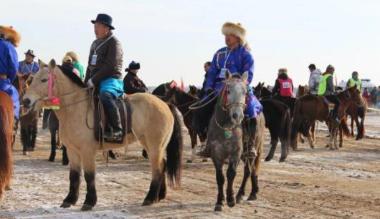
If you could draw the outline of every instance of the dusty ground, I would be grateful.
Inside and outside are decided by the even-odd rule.
[[[70,209],[60,209],[59,206],[68,191],[68,168],[60,165],[61,158],[60,153],[55,163],[47,162],[49,151],[49,133],[40,130],[37,151],[25,157],[21,154],[19,141],[16,146],[15,159],[15,171],[12,190],[7,192],[6,196],[0,204],[0,218],[187,218],[340,218],[380,218],[380,140],[372,139],[365,139],[359,142],[352,139],[345,140],[344,148],[338,151],[329,151],[324,147],[326,140],[326,133],[320,131],[318,135],[317,148],[312,150],[305,144],[300,146],[301,151],[291,152],[286,163],[277,163],[278,153],[272,162],[263,162],[259,178],[260,190],[257,201],[251,202],[246,201],[231,209],[225,206],[223,213],[214,213],[213,209],[216,198],[216,186],[213,166],[211,162],[204,163],[199,160],[192,164],[184,164],[182,187],[179,191],[169,189],[166,200],[151,207],[144,207],[140,206],[147,191],[150,179],[149,163],[140,156],[140,148],[137,144],[130,147],[126,158],[122,156],[116,161],[111,161],[107,167],[100,153],[98,157],[97,181],[98,203],[93,212],[80,212],[80,207],[85,195],[84,182],[81,186],[80,198],[77,205]],[[369,132],[376,133],[380,130],[380,116],[371,116],[367,119]],[[235,185],[237,191],[242,175],[241,166]],[[186,158],[190,154],[188,138],[186,134]],[[268,138],[265,146],[268,150]]]

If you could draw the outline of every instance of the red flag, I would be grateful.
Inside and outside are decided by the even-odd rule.
[[[183,79],[181,76],[181,81],[180,88],[183,92],[185,90],[184,81],[183,83]]]

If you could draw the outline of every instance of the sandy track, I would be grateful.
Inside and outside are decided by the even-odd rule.
[[[184,164],[182,188],[178,190],[169,189],[167,199],[160,203],[150,207],[141,207],[142,202],[150,182],[150,168],[148,162],[141,157],[140,147],[136,144],[129,147],[127,158],[121,157],[116,161],[111,161],[107,167],[100,153],[98,157],[97,178],[98,203],[93,212],[80,212],[80,207],[84,200],[85,192],[85,184],[83,179],[78,204],[70,209],[64,209],[58,208],[68,191],[68,168],[60,165],[61,158],[60,153],[55,163],[47,162],[49,151],[49,133],[40,130],[37,150],[28,156],[21,155],[19,141],[16,146],[15,159],[15,172],[12,190],[7,192],[6,196],[0,205],[0,218],[140,218],[242,218],[367,218],[380,218],[380,140],[372,139],[366,139],[358,142],[351,139],[346,140],[344,148],[338,151],[330,151],[324,147],[326,143],[325,132],[318,133],[317,149],[312,150],[306,145],[300,145],[300,151],[291,152],[286,163],[278,163],[278,153],[273,161],[262,163],[259,179],[260,191],[257,201],[251,202],[245,201],[231,209],[225,206],[223,213],[214,213],[213,209],[216,198],[216,186],[213,166],[211,162],[204,163],[199,160],[192,164]],[[235,183],[236,192],[242,176],[242,164]],[[186,158],[190,156],[189,140],[186,134]],[[371,126],[375,132],[380,128]],[[265,145],[268,151],[268,138]]]

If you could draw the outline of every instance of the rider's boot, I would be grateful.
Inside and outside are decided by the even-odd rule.
[[[108,110],[109,114],[108,116],[109,122],[112,128],[110,130],[106,130],[104,134],[104,138],[106,139],[115,140],[122,140],[123,135],[122,130],[122,126],[121,121],[120,114],[118,109],[114,107],[110,107]]]

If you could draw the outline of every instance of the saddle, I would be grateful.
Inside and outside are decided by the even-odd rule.
[[[122,126],[122,131],[123,135],[121,140],[111,140],[103,138],[105,127],[109,126],[107,117],[104,110],[103,105],[100,100],[98,95],[94,95],[94,107],[95,105],[94,114],[94,131],[95,139],[99,142],[106,142],[111,143],[122,144],[125,138],[126,134],[132,133],[132,110],[130,102],[128,98],[123,96],[117,99],[116,102],[120,115]]]

